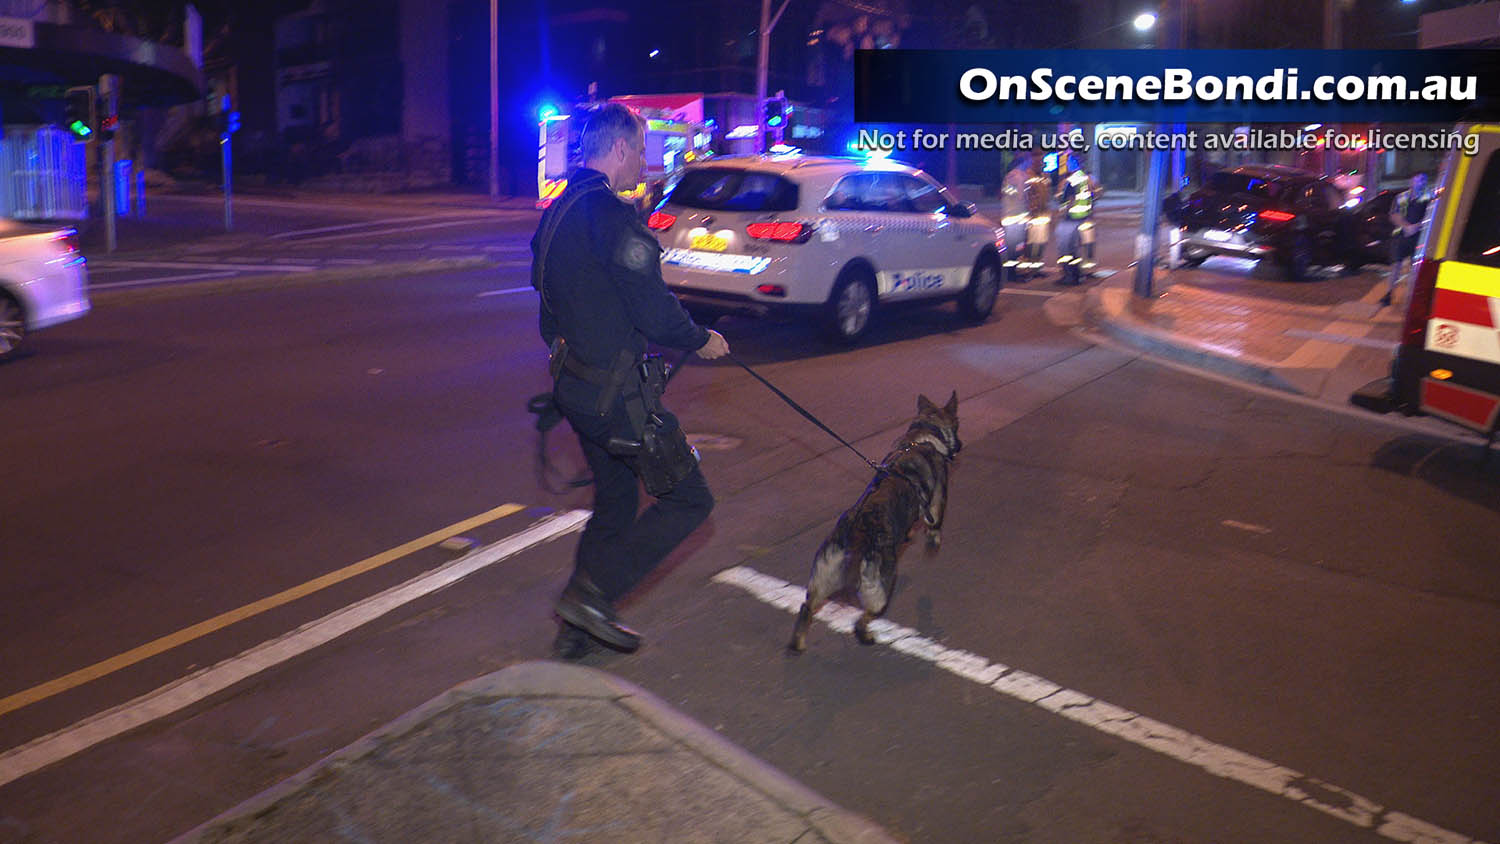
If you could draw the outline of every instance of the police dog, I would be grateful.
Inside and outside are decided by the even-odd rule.
[[[806,599],[797,617],[789,647],[792,652],[803,652],[812,617],[834,593],[847,589],[857,597],[864,611],[855,626],[855,635],[862,644],[874,643],[867,625],[886,610],[895,585],[897,558],[919,519],[926,524],[928,550],[935,551],[939,546],[946,502],[949,466],[962,446],[958,436],[957,399],[956,391],[942,408],[923,396],[918,396],[918,412],[906,433],[894,443],[877,473],[853,507],[841,514],[832,532],[815,553]]]

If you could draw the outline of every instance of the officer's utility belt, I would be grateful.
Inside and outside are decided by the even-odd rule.
[[[588,366],[569,355],[565,340],[558,338],[553,345],[548,367],[554,380],[565,372],[601,388],[595,411],[599,416],[608,413],[618,397],[622,396],[634,438],[611,437],[606,446],[608,452],[627,459],[650,495],[659,496],[666,494],[697,467],[697,459],[675,416],[664,409],[661,400],[667,379],[665,365],[660,356],[652,355],[639,360],[627,350],[622,350],[609,370]]]

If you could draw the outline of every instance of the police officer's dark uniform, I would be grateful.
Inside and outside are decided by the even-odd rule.
[[[708,330],[694,323],[667,288],[660,272],[660,245],[629,205],[615,195],[602,172],[581,167],[545,214],[531,243],[534,257],[533,282],[541,291],[540,332],[553,352],[556,403],[577,434],[595,482],[594,510],[577,548],[574,574],[556,607],[566,624],[559,638],[559,649],[579,647],[579,628],[617,648],[629,651],[639,646],[639,636],[620,622],[612,607],[705,519],[715,503],[695,460],[689,472],[638,518],[638,477],[631,461],[610,450],[611,441],[639,441],[643,390],[638,366],[649,342],[681,350],[699,350],[709,339]],[[557,365],[558,338],[567,346],[563,364]]]

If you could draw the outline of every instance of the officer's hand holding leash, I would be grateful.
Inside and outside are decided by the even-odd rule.
[[[705,344],[696,351],[697,355],[708,360],[715,359],[727,355],[730,351],[728,343],[720,333],[712,329],[706,329],[709,337]]]

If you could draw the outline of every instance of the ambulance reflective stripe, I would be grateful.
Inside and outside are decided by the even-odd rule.
[[[1457,384],[1428,377],[1421,381],[1421,401],[1424,411],[1476,429],[1487,433],[1494,428],[1500,407],[1500,397]]]
[[[1500,269],[1449,261],[1440,266],[1427,326],[1425,349],[1500,365]]]
[[[1496,268],[1454,261],[1444,261],[1441,266],[1436,284],[1437,289],[1450,290],[1495,298],[1500,298],[1500,268]]]

